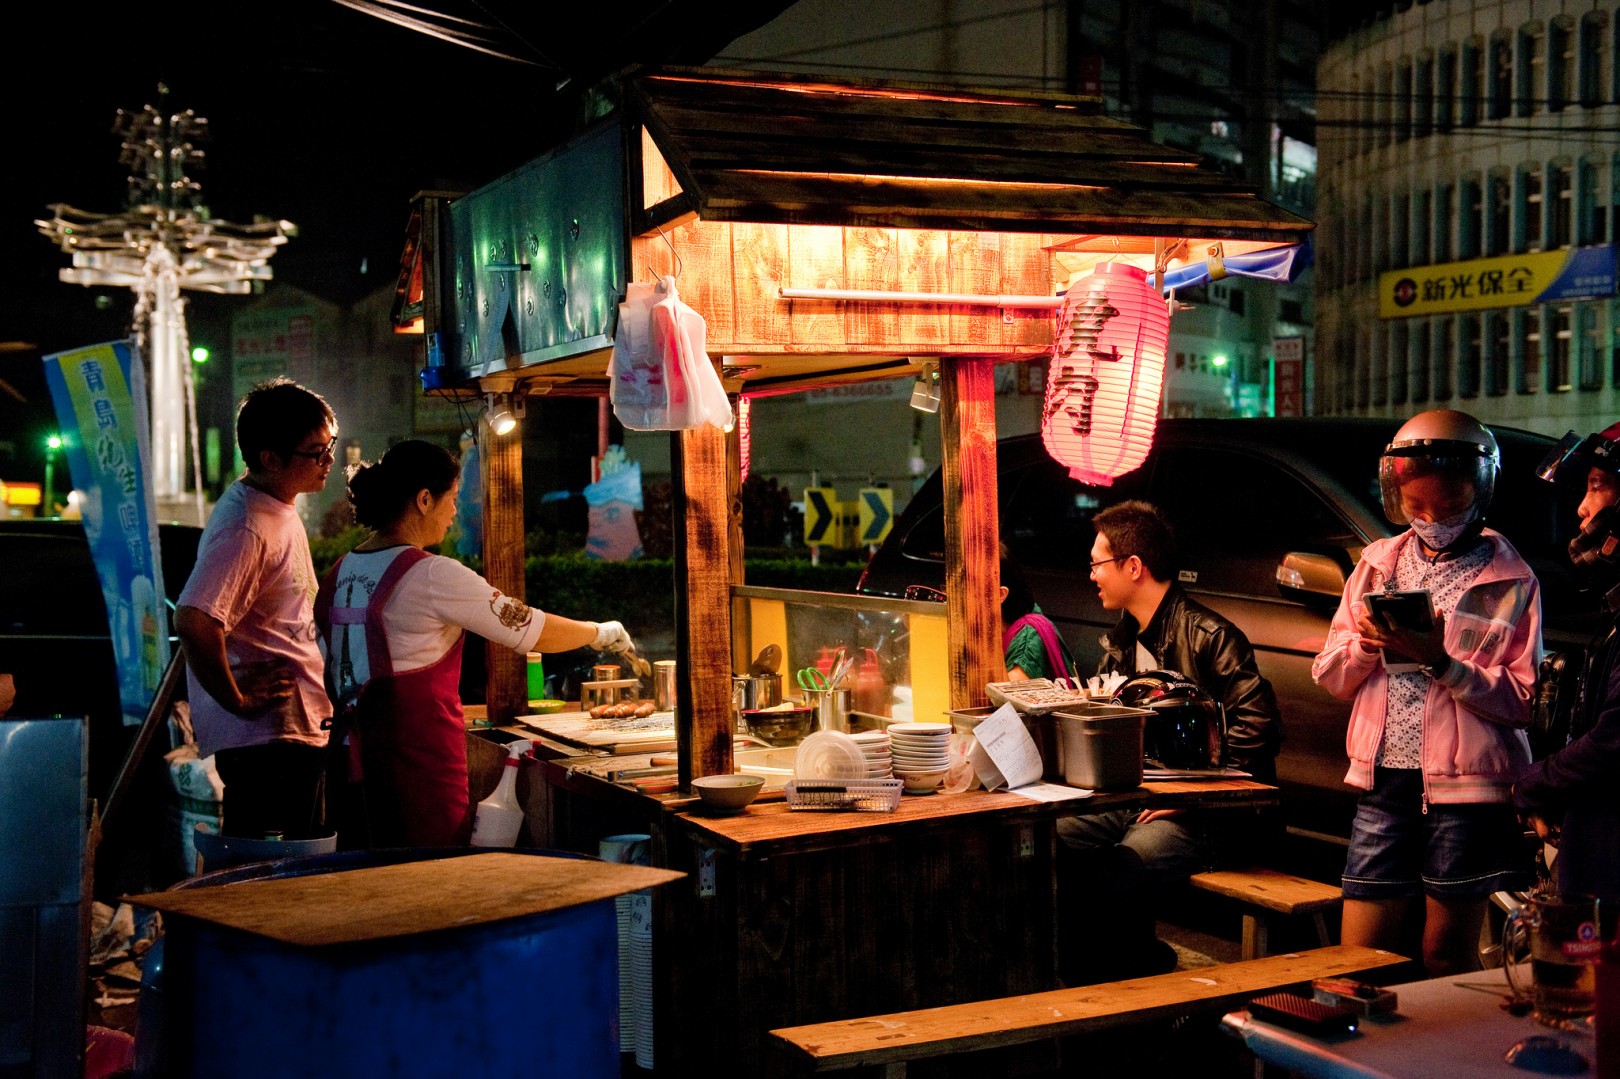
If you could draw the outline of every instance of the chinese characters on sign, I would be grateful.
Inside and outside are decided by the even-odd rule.
[[[44,357],[44,363],[74,487],[83,492],[85,530],[101,580],[118,670],[121,707],[126,724],[138,724],[143,720],[168,661],[168,631],[155,518],[144,466],[145,414],[134,402],[144,400],[145,388],[127,342],[115,342]]]
[[[1611,244],[1584,248],[1531,253],[1412,268],[1384,273],[1379,278],[1379,314],[1384,320],[1501,307],[1614,296],[1616,289],[1616,250]]]

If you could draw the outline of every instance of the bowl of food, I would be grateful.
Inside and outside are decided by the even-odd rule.
[[[807,706],[778,707],[767,709],[746,709],[741,712],[749,733],[773,746],[795,746],[814,730],[815,709]]]
[[[529,714],[553,714],[562,712],[566,707],[566,702],[555,699],[529,699],[528,704]]]
[[[691,782],[707,812],[718,814],[728,814],[740,812],[756,798],[764,784],[764,778],[760,776],[740,774],[706,776],[694,778]]]

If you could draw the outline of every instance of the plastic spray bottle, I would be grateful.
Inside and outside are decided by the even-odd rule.
[[[494,848],[508,848],[514,846],[524,819],[524,813],[515,795],[516,780],[522,757],[531,751],[533,742],[525,740],[512,742],[496,789],[477,805],[471,839],[471,846]]]

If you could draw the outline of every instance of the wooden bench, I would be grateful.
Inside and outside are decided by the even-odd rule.
[[[1408,961],[1390,952],[1357,946],[1340,945],[1141,978],[1005,998],[777,1029],[770,1032],[774,1043],[786,1049],[810,1073],[880,1066],[888,1079],[903,1078],[908,1061],[1093,1033],[1133,1024],[1200,1013],[1223,1013],[1256,996],[1324,977],[1349,975]]]
[[[1251,867],[1194,874],[1188,879],[1191,887],[1233,899],[1243,906],[1241,955],[1245,960],[1265,957],[1268,953],[1269,920],[1275,915],[1311,915],[1320,945],[1327,946],[1329,939],[1324,915],[1343,901],[1340,887],[1264,868]]]

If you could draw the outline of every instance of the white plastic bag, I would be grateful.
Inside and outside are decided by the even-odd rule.
[[[632,283],[621,307],[610,371],[610,395],[616,416],[625,427],[635,430],[673,430],[694,428],[706,423],[723,428],[732,422],[731,410],[722,384],[706,352],[706,326],[700,314],[680,301],[674,278],[666,275],[656,287]]]

